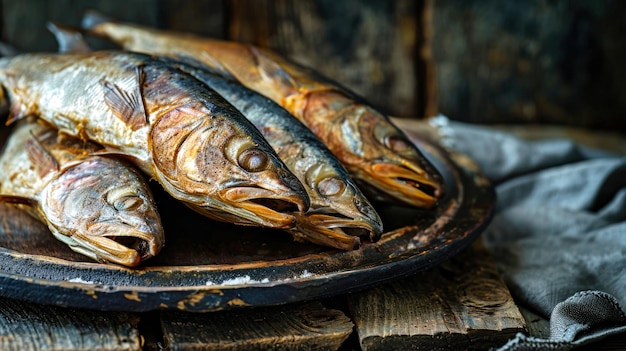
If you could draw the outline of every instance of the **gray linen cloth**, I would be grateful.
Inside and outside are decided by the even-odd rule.
[[[452,121],[441,115],[430,120],[430,124],[439,130],[444,145],[473,158],[496,188],[497,198],[495,213],[492,221],[483,234],[484,240],[515,299],[522,304],[550,320],[550,334],[548,338],[519,334],[498,350],[567,350],[596,341],[609,335],[626,332],[626,315],[623,308],[626,304],[626,155],[615,155],[584,147],[566,139],[527,141],[487,127]]]

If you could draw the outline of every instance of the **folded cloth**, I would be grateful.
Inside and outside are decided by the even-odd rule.
[[[626,315],[622,306],[626,306],[626,157],[588,148],[566,139],[527,141],[487,127],[452,121],[441,115],[429,121],[439,131],[445,146],[471,157],[496,187],[497,201],[493,220],[483,234],[484,240],[513,295],[520,303],[551,320],[549,339],[519,334],[499,350],[568,350],[626,330]]]

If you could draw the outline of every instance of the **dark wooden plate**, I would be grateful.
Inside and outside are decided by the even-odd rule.
[[[0,204],[0,296],[39,303],[104,310],[145,311],[160,309],[173,309],[200,312],[255,306],[266,306],[322,298],[355,291],[433,267],[457,253],[475,239],[489,221],[495,200],[493,188],[472,161],[463,155],[443,150],[438,143],[423,140],[418,145],[444,175],[448,192],[436,211],[423,211],[396,206],[377,205],[387,231],[378,243],[366,243],[358,250],[346,252],[293,241],[290,235],[280,231],[236,226],[212,221],[201,217],[170,198],[155,186],[155,193],[166,230],[166,245],[162,252],[139,268],[133,269],[95,263],[72,251],[52,236],[46,227],[23,212],[8,205]]]

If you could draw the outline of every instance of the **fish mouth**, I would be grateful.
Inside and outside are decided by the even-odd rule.
[[[245,210],[241,211],[234,210],[235,214],[251,222],[238,224],[261,225],[268,227],[282,229],[288,229],[295,226],[296,220],[293,213],[303,212],[307,210],[309,206],[301,194],[296,192],[287,190],[282,193],[277,193],[273,191],[251,186],[240,186],[226,189],[220,193],[221,198],[234,207]]]
[[[371,165],[368,177],[371,182],[369,184],[373,186],[383,193],[393,197],[395,199],[409,205],[421,208],[430,209],[436,205],[437,201],[443,194],[443,188],[441,182],[435,179],[424,171],[420,169],[415,170],[402,165],[387,163],[378,163]]]
[[[113,263],[129,267],[134,267],[139,265],[143,261],[158,254],[163,246],[163,242],[152,233],[148,233],[133,229],[124,228],[118,231],[110,231],[105,235],[88,235],[81,233],[76,233],[70,236],[60,234],[59,232],[53,231],[55,237],[69,246],[72,250],[101,263]]]
[[[337,213],[324,213],[311,211],[296,216],[297,225],[291,232],[294,237],[297,241],[305,241],[324,246],[345,250],[355,250],[361,247],[361,238],[367,238],[373,242],[377,242],[381,235],[382,228],[378,225],[364,218],[350,218]]]

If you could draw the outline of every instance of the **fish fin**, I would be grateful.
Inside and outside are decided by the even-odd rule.
[[[92,51],[91,49],[85,40],[81,30],[77,28],[52,22],[47,22],[46,27],[54,36],[58,45],[58,51],[62,53],[83,53]]]
[[[81,22],[81,27],[86,29],[90,29],[102,23],[111,22],[111,19],[107,17],[101,13],[92,9],[90,9],[85,12]]]
[[[3,89],[3,91],[0,97],[0,102],[5,108],[8,104],[8,116],[5,125],[8,126],[12,124],[29,116],[29,114],[22,112],[21,104],[14,100],[10,102],[7,100],[7,96]]]
[[[110,82],[105,79],[101,81],[104,91],[104,99],[107,105],[115,115],[131,127],[133,131],[141,128],[149,124],[140,89],[143,83],[144,76],[142,67],[137,67],[135,72],[137,77],[137,91],[133,92],[127,92],[115,84]]]
[[[192,57],[181,57],[181,61],[190,63],[207,70],[220,76],[226,78],[237,81],[236,77],[218,60],[213,57],[209,52],[203,51],[201,54],[202,58],[210,63],[210,65],[202,62]]]
[[[22,53],[22,51],[14,46],[8,43],[2,42],[0,42],[0,56],[3,57],[12,57]]]
[[[18,205],[23,205],[35,208],[39,205],[38,204],[37,200],[27,197],[16,195],[10,195],[0,194],[0,202],[9,204]]]
[[[33,135],[31,131],[31,137],[26,141],[25,148],[29,158],[32,163],[36,166],[38,174],[42,177],[51,172],[60,170],[60,165],[54,157],[45,147],[35,135]]]
[[[291,87],[297,91],[299,84],[292,78],[290,74],[286,71],[277,63],[265,54],[260,51],[257,47],[249,46],[249,50],[253,55],[260,70],[262,74],[268,78],[273,81],[279,81],[278,86],[287,86]]]

